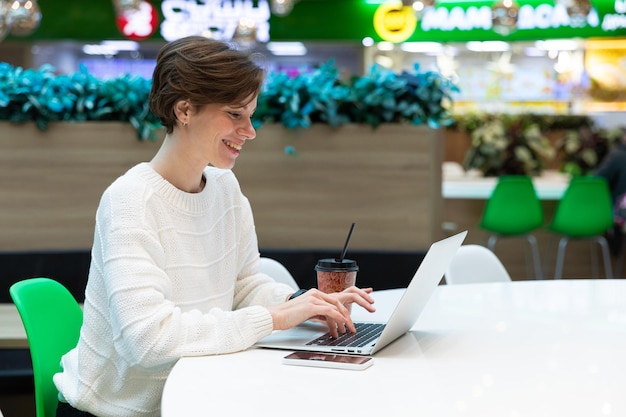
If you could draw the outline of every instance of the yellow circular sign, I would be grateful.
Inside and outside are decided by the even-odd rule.
[[[402,42],[408,39],[415,31],[417,24],[417,20],[413,8],[409,6],[403,6],[401,1],[389,1],[380,5],[377,9],[374,15],[374,27],[376,32],[383,40],[396,43]]]

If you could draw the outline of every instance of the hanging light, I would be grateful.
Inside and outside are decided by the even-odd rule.
[[[570,18],[570,23],[572,27],[580,27],[585,25],[587,21],[587,18],[592,8],[591,0],[556,0],[556,4],[565,7],[567,13]]]
[[[435,6],[435,0],[418,0],[413,2],[412,7],[414,10],[415,15],[418,20],[422,19],[423,14],[427,9]]]
[[[122,14],[127,11],[135,10],[139,10],[142,2],[142,0],[113,0],[115,10],[118,15]]]
[[[202,37],[203,36],[210,39],[217,39],[217,40],[221,39],[221,36],[219,31],[217,28],[211,27],[212,28],[208,28],[200,33]]]
[[[494,4],[492,7],[492,27],[495,32],[501,35],[506,36],[513,32],[517,29],[517,25],[519,10],[519,6],[512,0],[504,0]]]
[[[412,7],[415,13],[415,17],[419,20],[421,19],[424,13],[427,9],[435,6],[435,0],[408,0],[410,1],[403,0],[403,5],[408,5]]]
[[[10,2],[6,19],[9,27],[10,27],[10,34],[17,36],[27,36],[34,32],[38,27],[42,17],[41,12],[36,0],[15,0]]]
[[[9,6],[5,0],[0,0],[0,42],[7,36],[10,31],[10,26],[8,20],[8,10]]]
[[[270,0],[270,9],[273,14],[283,17],[288,15],[292,10],[296,1],[297,0]]]
[[[232,39],[242,47],[246,49],[252,49],[256,44],[256,36],[257,30],[255,22],[251,19],[245,17],[240,19],[236,28]]]

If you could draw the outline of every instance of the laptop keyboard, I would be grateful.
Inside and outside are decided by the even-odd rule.
[[[354,323],[357,331],[356,333],[347,332],[344,334],[340,334],[338,338],[333,338],[329,332],[311,341],[306,345],[327,346],[347,346],[362,347],[368,344],[373,340],[379,337],[385,327],[385,323],[367,323],[357,322],[359,323]]]

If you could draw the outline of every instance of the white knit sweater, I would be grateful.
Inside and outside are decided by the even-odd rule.
[[[84,319],[78,346],[62,358],[63,371],[53,377],[62,397],[74,407],[101,417],[159,416],[162,391],[168,373],[180,357],[226,353],[244,350],[272,331],[272,319],[265,306],[282,303],[293,290],[258,272],[259,253],[251,209],[232,171],[206,167],[206,185],[202,193],[192,194],[180,191],[162,178],[145,162],[131,169],[111,185],[103,195],[97,213],[92,259],[85,296]]]

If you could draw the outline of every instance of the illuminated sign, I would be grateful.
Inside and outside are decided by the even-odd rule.
[[[149,38],[156,30],[158,26],[158,17],[155,7],[149,2],[145,0],[141,2],[138,10],[127,10],[117,15],[116,22],[118,28],[124,37],[134,40],[143,40]]]
[[[626,0],[616,0],[614,4],[614,9],[615,13],[611,13],[607,14],[603,17],[602,24],[602,29],[607,32],[616,30],[626,28],[626,15],[623,14],[626,13]]]
[[[252,20],[255,24],[257,41],[264,43],[269,41],[269,26],[270,10],[267,0],[257,0],[255,5],[252,0],[162,0],[161,9],[164,19],[161,25],[161,36],[168,41],[191,35],[196,35],[209,32],[214,38],[228,41],[232,39],[240,20],[244,18]]]
[[[491,7],[486,5],[474,5],[466,6],[457,5],[448,7],[440,6],[425,10],[418,29],[424,32],[434,31],[455,31],[492,30]],[[559,30],[563,29],[574,30],[579,26],[568,14],[565,6],[561,3],[542,3],[538,4],[522,4],[519,9],[517,31],[531,31],[551,29]],[[584,31],[596,28],[606,33],[626,28],[626,0],[616,0],[613,5],[614,13],[606,13],[600,16],[596,9],[592,8],[587,16],[582,29],[578,34],[583,35]]]
[[[374,27],[378,35],[384,40],[391,42],[402,42],[406,40],[412,35],[416,28],[417,22],[414,11],[410,6],[403,6],[401,2],[388,2],[380,5],[377,9],[374,15]]]
[[[426,31],[435,29],[441,31],[482,29],[487,30],[492,30],[492,20],[491,7],[487,6],[476,7],[472,6],[465,8],[457,6],[448,9],[440,7],[427,9],[424,13],[421,23],[421,30]],[[517,29],[524,30],[554,28],[576,26],[573,25],[565,7],[561,4],[554,5],[545,3],[534,6],[528,4],[520,6],[518,16]],[[587,25],[597,28],[599,21],[597,13],[593,8],[587,17]]]
[[[626,37],[626,0],[590,0],[593,8],[582,25],[574,26],[559,0],[517,0],[520,12],[516,30],[505,36],[494,32],[491,17],[491,8],[497,0],[436,0],[436,5],[424,10],[414,29],[412,27],[414,21],[408,13],[383,13],[384,5],[394,5],[396,11],[400,0],[316,0],[298,1],[290,14],[284,17],[271,15],[268,0],[149,0],[154,6],[163,25],[150,36],[151,40],[171,40],[190,34],[199,34],[210,30],[213,36],[230,41],[242,17],[251,18],[255,22],[257,42],[278,41],[336,41],[359,42],[369,36],[375,41],[414,42],[426,41],[445,42],[485,41],[490,40],[518,41],[546,39],[616,37]],[[24,39],[31,40],[67,40],[119,39],[125,36],[115,23],[116,16],[110,0],[68,1],[60,7],[45,5],[56,4],[55,0],[38,0],[45,16],[37,30]],[[132,30],[133,36],[142,37],[146,31]],[[10,34],[6,40],[18,39]],[[132,27],[148,27],[133,23]]]

